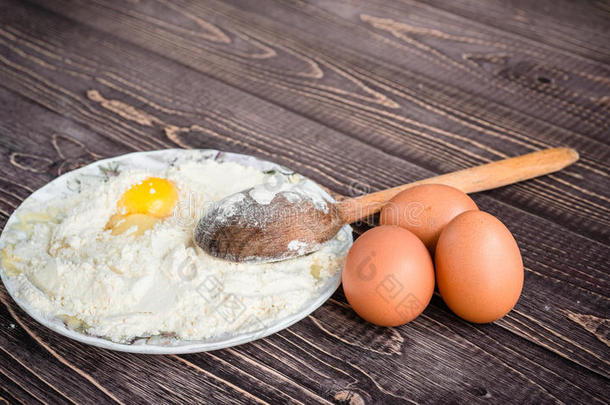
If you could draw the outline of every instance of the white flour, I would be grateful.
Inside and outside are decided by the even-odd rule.
[[[201,163],[186,163],[160,172],[126,171],[106,182],[97,177],[82,182],[80,193],[43,207],[28,206],[20,215],[20,221],[6,231],[6,242],[2,251],[2,263],[6,273],[18,282],[17,298],[46,313],[62,317],[68,326],[95,336],[101,336],[119,342],[131,342],[134,338],[158,335],[170,335],[187,340],[199,340],[227,333],[248,331],[295,312],[313,295],[324,280],[339,271],[343,261],[332,253],[331,242],[311,255],[276,263],[258,264],[234,263],[218,260],[206,254],[192,242],[192,233],[198,219],[208,205],[231,194],[264,182],[266,175],[250,167],[208,160]],[[117,208],[116,203],[130,186],[152,175],[170,179],[179,188],[179,200],[172,216],[160,222],[137,238],[126,233],[114,236],[103,228]],[[270,195],[262,193],[257,197],[263,200]],[[293,248],[299,249],[297,240]]]
[[[302,178],[301,176],[295,175],[288,179],[278,174],[271,177],[272,180],[267,181],[252,188],[249,192],[250,197],[260,205],[268,205],[280,191],[288,201],[292,203],[297,203],[304,198],[308,199],[321,211],[328,213],[328,207],[327,202],[330,201],[327,194],[317,187],[311,180]],[[298,176],[298,178],[293,177]]]

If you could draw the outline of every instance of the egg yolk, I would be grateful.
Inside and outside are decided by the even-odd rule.
[[[105,229],[110,230],[112,235],[119,235],[131,230],[130,235],[138,237],[151,228],[161,219],[171,214],[178,198],[177,190],[174,184],[170,181],[162,178],[154,177],[150,177],[130,187],[121,197],[117,204],[118,212],[111,217],[106,225]]]
[[[150,177],[130,187],[122,196],[117,204],[120,215],[139,214],[144,214],[160,218],[170,215],[178,199],[178,194],[175,185],[170,181],[162,178],[154,177]]]

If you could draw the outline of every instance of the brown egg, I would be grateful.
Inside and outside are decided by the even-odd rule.
[[[416,318],[426,307],[432,297],[434,286],[434,272],[432,260],[425,246],[414,234],[403,228],[396,226],[380,226],[367,231],[356,240],[347,255],[342,275],[343,288],[348,301],[352,307],[361,317],[370,322],[382,326],[396,326],[404,324]]]
[[[477,206],[471,198],[460,190],[449,186],[438,184],[427,184],[413,187],[398,194],[394,197],[381,209],[380,224],[385,225],[398,225],[412,232],[421,239],[432,254],[434,253],[437,241],[443,228],[454,218],[463,212],[471,210],[478,210]]]
[[[491,322],[500,318],[510,311],[516,303],[523,287],[524,273],[521,255],[516,242],[509,230],[496,217],[481,211],[469,211],[459,215],[448,224],[442,232],[437,244],[435,258],[437,285],[442,298],[451,310],[460,317],[470,322],[481,323]]]

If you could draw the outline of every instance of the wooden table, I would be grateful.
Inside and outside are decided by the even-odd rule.
[[[379,328],[361,321],[348,306],[341,290],[312,315],[288,329],[248,345],[207,353],[165,356],[131,355],[77,344],[42,327],[22,312],[0,287],[0,396],[7,403],[194,403],[436,403],[513,402],[608,403],[610,399],[610,249],[610,4],[606,1],[528,0],[390,1],[185,1],[164,0],[0,1],[0,227],[25,197],[58,175],[95,160],[134,151],[168,148],[214,148],[256,155],[287,165],[339,193],[353,195],[548,147],[569,146],[579,150],[582,160],[560,173],[473,196],[480,208],[499,217],[516,236],[526,269],[524,291],[514,311],[494,324],[474,325],[454,317],[438,296],[416,321],[398,328]]]

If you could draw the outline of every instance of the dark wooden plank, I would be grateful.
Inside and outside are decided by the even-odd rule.
[[[603,354],[607,349],[608,278],[605,269],[608,259],[607,246],[565,228],[501,202],[487,193],[475,197],[481,207],[499,216],[514,232],[524,250],[527,269],[526,290],[514,314],[497,324],[480,327],[461,322],[448,312],[437,298],[419,321],[396,329],[373,328],[359,320],[347,307],[340,292],[309,319],[279,334],[250,345],[209,354],[154,358],[117,354],[70,342],[38,326],[3,296],[9,312],[2,312],[2,321],[25,325],[25,334],[7,344],[22,358],[32,351],[42,357],[49,348],[62,359],[123,401],[164,399],[170,403],[217,394],[216,399],[319,402],[330,401],[449,402],[460,397],[462,402],[520,400],[606,402],[608,363]],[[72,128],[68,135],[81,141],[86,149],[100,156],[162,144],[195,147],[210,146],[256,154],[285,163],[344,193],[368,187],[378,188],[430,175],[432,171],[320,125],[170,61],[38,10],[9,2],[11,13],[0,13],[3,30],[13,36],[0,45],[2,84],[12,90],[0,92],[0,99],[17,107],[1,111],[2,168],[12,192],[0,199],[8,210],[28,194],[29,184],[43,184],[61,165],[48,128]],[[33,158],[10,162],[12,153],[30,153],[36,144],[43,145]],[[89,379],[74,396],[85,393],[92,384]],[[25,187],[17,185],[21,176],[30,176]],[[37,106],[11,92],[16,92],[47,108]],[[164,375],[151,375],[153,369],[164,370]],[[34,343],[25,346],[19,343],[28,339]],[[590,143],[593,155],[597,143]],[[90,396],[105,398],[101,392]],[[434,153],[430,146],[421,150]],[[586,189],[597,190],[585,182]]]
[[[8,386],[12,385],[12,382],[7,382],[0,386],[0,402],[4,405],[21,404],[25,404],[28,402],[24,402],[23,397],[26,396],[27,398],[27,393],[20,392],[18,393],[12,392],[7,391],[8,387]],[[31,401],[33,404],[37,402]],[[3,388],[6,386],[7,388]]]
[[[41,376],[36,374],[23,365],[22,361],[12,354],[6,352],[5,346],[2,344],[0,356],[3,366],[0,370],[0,387],[5,387],[6,392],[19,398],[20,402],[25,403],[42,403],[65,404],[74,404],[65,395],[43,380]],[[10,329],[17,329],[16,325],[12,323],[8,325]]]
[[[528,1],[495,1],[465,0],[447,2],[432,0],[424,3],[456,15],[461,16],[472,22],[480,22],[488,26],[501,28],[512,33],[529,38],[534,42],[545,44],[560,49],[565,50],[567,55],[578,55],[605,63],[610,63],[610,43],[606,40],[610,32],[610,25],[608,21],[610,11],[610,7],[607,1],[585,1],[573,2],[564,0],[560,1],[545,0],[532,2]],[[485,11],[481,12],[483,6]]]
[[[608,144],[604,130],[608,125],[608,106],[606,97],[609,85],[610,65],[581,57],[574,53],[547,46],[539,41],[528,40],[517,33],[504,30],[434,9],[425,3],[407,0],[402,2],[353,2],[345,7],[337,8],[326,2],[318,2],[313,6],[303,8],[306,13],[332,23],[326,26],[342,25],[351,30],[358,30],[381,46],[352,46],[337,29],[327,29],[333,41],[374,56],[402,69],[414,70],[437,81],[467,91],[453,100],[458,109],[494,124],[499,124],[506,130],[515,129],[534,139],[542,140],[535,123],[519,127],[520,118],[502,119],[503,112],[516,110],[529,119],[534,117],[587,136],[591,136]],[[481,114],[490,107],[469,109],[467,104],[461,105],[468,94],[484,98],[485,102],[510,107],[494,116],[496,106]],[[589,39],[589,46],[599,49],[606,46],[603,33],[610,25],[606,19],[606,27],[600,27],[597,37]],[[494,12],[490,9],[479,7],[479,18]],[[585,37],[581,29],[572,38]],[[528,10],[516,9],[514,13],[527,14]],[[586,16],[591,19],[600,16],[590,12]],[[552,31],[546,30],[546,37],[553,37]]]
[[[116,397],[112,393],[95,381],[88,375],[68,362],[62,357],[58,356],[55,350],[43,343],[43,340],[29,338],[19,319],[11,316],[4,305],[0,316],[3,324],[16,325],[9,331],[3,331],[0,335],[0,344],[3,358],[7,356],[11,361],[2,362],[3,374],[10,376],[16,370],[8,368],[12,362],[17,362],[22,369],[18,377],[11,378],[40,401],[54,403],[62,402],[81,403],[115,402]],[[7,301],[7,295],[3,285],[0,289],[0,297],[3,303]],[[52,332],[48,330],[43,330],[40,335],[45,336]],[[40,386],[46,386],[46,392],[41,390]]]
[[[44,6],[165,56],[351,135],[368,144],[437,172],[443,172],[547,146],[563,145],[576,147],[582,154],[581,162],[558,174],[489,193],[500,199],[606,243],[608,239],[608,166],[610,148],[598,141],[606,138],[610,114],[589,104],[588,98],[605,94],[607,84],[594,83],[586,87],[592,94],[572,100],[569,91],[547,94],[545,87],[534,78],[521,79],[522,57],[518,54],[508,70],[488,72],[463,60],[461,54],[452,56],[409,43],[409,35],[395,37],[391,28],[400,21],[387,26],[384,19],[363,21],[360,14],[379,13],[379,6],[360,3],[328,8],[345,12],[353,20],[334,25],[324,18],[308,14],[296,19],[295,9],[288,5],[267,2],[247,3],[239,8],[215,2],[180,4],[157,2],[133,9],[123,3],[101,2],[73,5],[69,2],[53,2]],[[533,49],[525,63],[556,63],[605,77],[608,68],[590,61],[570,60],[549,50]],[[458,49],[453,41],[442,41],[445,50]],[[467,91],[455,86],[455,76]],[[272,11],[275,19],[268,17],[266,10]],[[468,39],[459,39],[458,44],[469,43]],[[532,67],[526,75],[537,75]]]
[[[4,374],[0,371],[0,403],[8,405],[15,404],[24,404],[28,403],[37,404],[42,403],[34,397],[25,390],[20,386],[10,379]]]
[[[457,394],[465,402],[490,399],[499,403],[506,402],[571,401],[578,401],[583,381],[593,377],[585,369],[573,370],[580,376],[571,381],[565,380],[566,375],[561,372],[565,360],[551,355],[529,357],[541,348],[534,344],[508,338],[494,325],[479,326],[452,320],[452,316],[443,311],[444,306],[436,296],[423,315],[421,321],[401,327],[399,337],[391,336],[394,330],[381,328],[371,331],[371,326],[362,322],[346,305],[340,293],[310,317],[313,325],[328,333],[320,336],[314,330],[282,332],[279,336],[297,336],[300,344],[325,360],[329,358],[346,358],[349,365],[364,373],[374,375],[376,383],[383,387],[390,387],[394,396],[406,395],[418,401],[447,402]],[[590,397],[581,401],[604,401],[607,381],[601,378],[599,390],[589,392]],[[443,336],[442,342],[435,343],[435,352],[422,357],[421,352],[431,335]],[[459,370],[474,368],[483,370],[478,380],[464,380]],[[520,385],[521,391],[511,398],[498,387]],[[426,381],[429,390],[422,393],[410,386],[411,381]],[[457,358],[453,355],[458,348],[470,355]],[[390,359],[397,351],[403,360],[398,364]],[[445,383],[435,378],[436,373],[442,373]],[[395,343],[392,347],[387,344],[390,339]],[[382,373],[376,373],[377,369],[386,370]],[[483,351],[480,347],[481,343],[486,347]]]
[[[71,120],[46,111],[42,106],[32,103],[25,98],[0,87],[0,100],[5,103],[2,107],[3,120],[0,124],[0,145],[9,164],[3,166],[5,179],[20,179],[27,187],[26,194],[20,192],[17,197],[22,198],[33,190],[42,186],[57,176],[102,158],[107,157],[106,153],[119,154],[133,152],[134,150],[106,135],[100,135]],[[28,120],[27,117],[40,117],[40,120]]]

